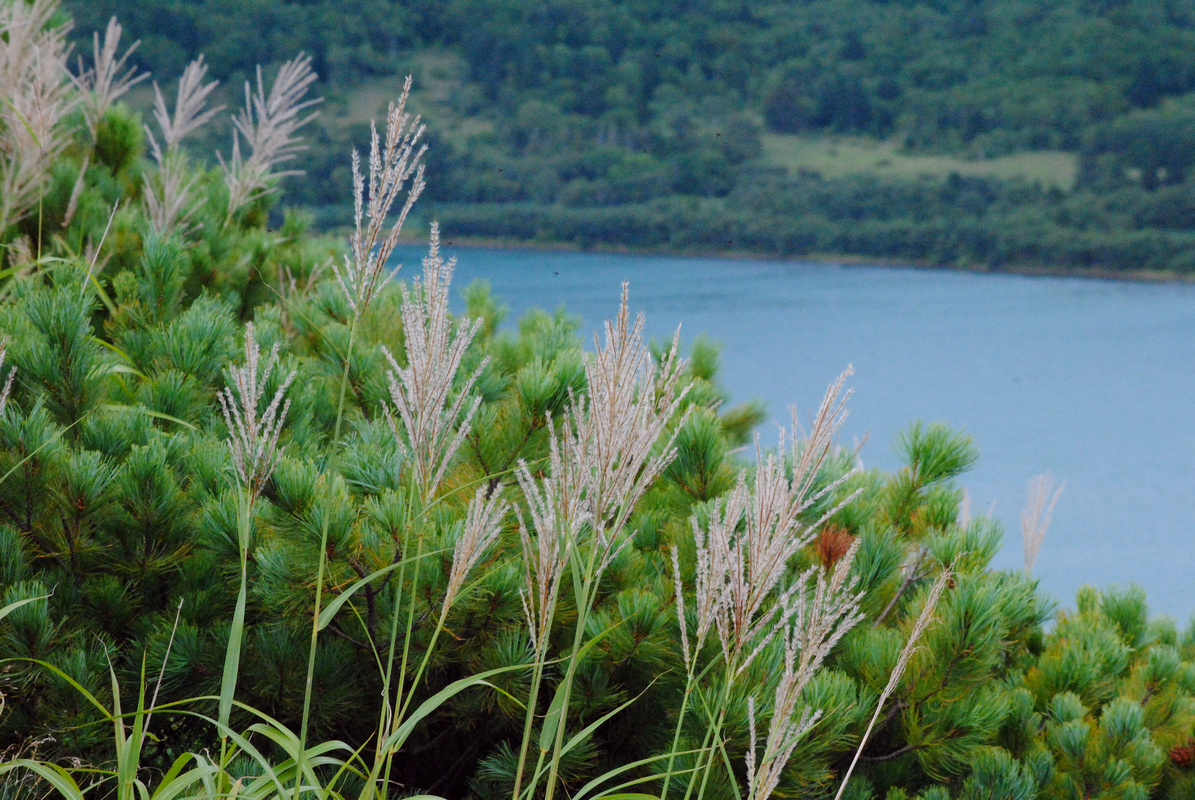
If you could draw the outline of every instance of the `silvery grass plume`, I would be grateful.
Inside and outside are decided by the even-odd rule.
[[[696,645],[693,652],[699,652],[711,628],[716,631],[728,666],[739,675],[800,607],[792,601],[802,582],[783,590],[778,589],[791,558],[813,538],[815,529],[857,495],[852,493],[810,524],[803,520],[804,513],[854,473],[850,472],[814,492],[814,482],[832,448],[833,438],[846,416],[845,404],[851,393],[842,389],[852,371],[849,367],[827,390],[804,445],[793,438],[791,447],[794,465],[790,473],[780,453],[762,454],[757,436],[757,465],[752,486],[743,475],[704,528],[692,520],[697,558],[695,575],[697,612]],[[682,623],[682,642],[686,647],[689,639],[682,601],[678,600]],[[782,428],[779,451],[783,454],[789,437]]]
[[[658,365],[654,364],[642,338],[643,314],[630,324],[627,284],[623,284],[618,317],[605,325],[605,345],[595,336],[596,353],[586,359],[588,397],[574,398],[562,423],[550,426],[548,468],[542,478],[535,477],[526,463],[520,462],[516,476],[526,498],[536,535],[533,539],[521,515],[520,530],[524,553],[525,583],[522,602],[534,645],[543,644],[551,623],[560,580],[569,552],[587,525],[596,537],[595,581],[630,538],[626,533],[627,521],[641,496],[675,456],[674,438],[686,415],[678,413],[689,387],[679,387],[686,363],[677,356],[678,338]],[[662,441],[671,426],[672,434]]]
[[[674,439],[688,414],[679,412],[690,387],[680,385],[686,361],[678,356],[679,329],[670,348],[658,364],[654,363],[643,339],[644,316],[640,313],[631,325],[628,308],[628,286],[623,283],[619,313],[614,321],[606,321],[604,346],[595,334],[596,353],[586,359],[587,395],[573,398],[566,422],[553,431],[549,447],[560,450],[558,461],[574,465],[569,473],[577,482],[570,490],[579,492],[585,517],[591,524],[600,550],[597,565],[599,575],[627,542],[626,526],[633,509],[648,488],[675,457]]]
[[[209,121],[223,106],[205,109],[208,98],[219,81],[203,82],[208,68],[201,55],[187,66],[180,80],[173,115],[169,109],[157,82],[153,83],[155,98],[153,114],[162,138],[160,143],[148,125],[145,126],[152,156],[160,168],[155,180],[145,179],[145,202],[152,229],[159,235],[173,230],[185,231],[192,216],[202,201],[192,195],[198,176],[187,171],[184,155],[179,148],[182,139]]]
[[[334,265],[337,278],[355,314],[361,315],[384,283],[398,268],[386,273],[387,264],[407,216],[424,188],[424,165],[420,162],[427,146],[418,144],[425,129],[418,116],[412,118],[404,111],[413,80],[408,76],[397,104],[391,101],[388,110],[385,143],[381,142],[375,124],[372,129],[368,182],[368,203],[365,202],[366,181],[361,171],[359,153],[354,149],[352,158],[355,205],[355,231],[350,238],[350,254],[346,256],[343,268]],[[406,194],[400,213],[387,233],[386,220],[395,201],[405,190]]]
[[[564,461],[561,448],[550,447],[548,468],[542,478],[537,479],[525,462],[521,461],[515,475],[525,496],[536,536],[532,537],[523,515],[519,513],[519,529],[524,558],[524,586],[520,592],[533,648],[538,653],[547,643],[560,582],[567,560],[568,543],[576,540],[582,528],[589,521],[578,488],[581,479],[575,473],[580,465]]]
[[[245,105],[234,118],[232,155],[228,163],[220,160],[229,194],[228,219],[232,218],[236,211],[254,199],[277,190],[274,182],[283,176],[301,174],[298,170],[274,172],[278,165],[293,158],[302,147],[297,132],[317,116],[314,112],[304,116],[301,112],[321,102],[320,98],[301,100],[317,77],[311,66],[311,57],[302,54],[281,65],[267,98],[261,68],[257,68],[255,93],[247,80],[245,84]],[[245,139],[250,155],[246,158],[242,157],[240,144],[241,136]]]
[[[942,593],[954,581],[954,566],[943,570],[933,585],[905,645],[900,654],[887,683],[877,703],[877,707],[863,735],[835,796],[834,800],[841,800],[852,773],[865,748],[871,733],[887,700],[898,685],[912,656],[916,652],[921,637],[933,618]]]
[[[814,568],[798,581],[798,590],[788,598],[788,606],[783,612],[784,668],[774,693],[772,715],[762,757],[757,770],[755,761],[754,704],[748,706],[752,740],[747,755],[749,800],[766,800],[773,792],[792,753],[803,737],[821,716],[822,710],[808,708],[801,703],[802,693],[835,645],[863,616],[858,607],[863,593],[857,590],[858,579],[850,577],[850,569],[859,545],[857,539],[845,556],[835,563],[833,572]],[[816,580],[810,576],[816,571]]]
[[[478,489],[470,503],[461,534],[454,547],[453,559],[441,612],[444,617],[461,590],[469,574],[488,551],[500,532],[502,520],[510,506],[498,497],[497,492],[487,492],[484,486]]]
[[[445,262],[440,254],[438,225],[432,224],[429,254],[423,260],[423,280],[416,279],[412,288],[402,287],[402,325],[405,336],[406,366],[401,366],[388,349],[382,349],[392,368],[388,374],[390,402],[383,406],[398,445],[411,459],[415,472],[415,481],[425,502],[432,498],[456,452],[467,435],[481,397],[468,400],[472,388],[485,364],[484,360],[459,388],[454,388],[464,355],[480,325],[480,320],[462,319],[454,326],[448,310],[448,295],[455,259]]]
[[[1021,525],[1024,549],[1025,572],[1031,572],[1044,539],[1050,525],[1055,506],[1065,486],[1065,481],[1055,489],[1053,477],[1047,472],[1030,479],[1027,504],[1021,515]]]
[[[9,2],[0,4],[0,94],[5,100],[0,106],[0,230],[28,217],[39,199],[53,161],[69,142],[62,122],[78,102],[66,65],[68,50],[65,40],[72,26],[51,22],[58,9],[58,0],[33,0],[29,2]]]
[[[10,394],[13,382],[17,371],[14,365],[9,371],[8,375],[0,392],[0,416],[4,413]],[[0,338],[0,371],[2,371],[7,355],[8,346],[10,342],[10,337],[6,335]]]
[[[72,79],[81,93],[84,119],[90,133],[95,136],[100,122],[109,108],[133,86],[149,77],[149,73],[139,73],[135,66],[126,67],[126,62],[140,44],[140,40],[134,42],[124,53],[118,57],[118,47],[124,29],[113,16],[108,22],[102,46],[98,32],[93,34],[93,67],[84,69],[81,57],[79,61],[79,75]]]
[[[961,528],[965,528],[969,526],[972,519],[972,498],[967,488],[963,486],[962,493],[962,498],[959,504],[959,508],[955,523]]]
[[[297,375],[293,369],[278,388],[264,412],[258,412],[269,379],[278,361],[279,345],[275,344],[263,364],[260,348],[255,338],[252,323],[246,326],[244,366],[229,366],[230,384],[218,394],[229,433],[229,447],[237,476],[243,488],[248,492],[251,504],[257,498],[271,475],[281,450],[278,446],[279,435],[290,404],[289,400],[283,401],[286,390]]]

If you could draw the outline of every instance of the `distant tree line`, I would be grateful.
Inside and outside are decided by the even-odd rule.
[[[543,239],[636,246],[736,247],[787,254],[826,250],[949,263],[973,261],[995,266],[1027,260],[1068,267],[1185,269],[1190,208],[1183,198],[1195,149],[1195,0],[1061,0],[1049,4],[999,0],[688,0],[551,0],[532,5],[516,0],[366,0],[361,3],[146,0],[122,10],[122,22],[143,44],[133,56],[159,75],[172,76],[202,51],[214,74],[236,84],[277,54],[307,51],[327,93],[343,98],[368,79],[406,74],[424,53],[448,54],[461,65],[460,86],[427,114],[477,122],[475,134],[434,138],[428,164],[435,177],[428,199],[470,234]],[[1036,148],[1077,152],[1081,166],[1073,193],[970,178],[893,182],[773,173],[764,166],[762,138],[766,133],[845,134],[900,138],[909,150],[983,158]],[[339,205],[350,182],[344,153],[368,134],[364,125],[337,126],[326,120],[311,127],[312,147],[299,164],[311,177],[287,201],[313,207]],[[112,8],[99,0],[68,0],[80,32],[101,28]],[[612,218],[632,227],[609,231]],[[904,205],[885,209],[896,194]]]

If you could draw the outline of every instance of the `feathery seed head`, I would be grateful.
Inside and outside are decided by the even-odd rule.
[[[9,371],[8,375],[4,382],[3,388],[0,392],[0,416],[4,413],[9,397],[12,385],[17,371],[14,365]],[[0,370],[2,370],[7,356],[7,351],[10,340],[9,335],[4,335],[0,340]]]
[[[644,318],[641,313],[631,325],[627,304],[628,290],[624,282],[619,313],[615,321],[605,323],[605,345],[595,337],[596,352],[588,358],[585,366],[589,390],[588,397],[573,398],[566,423],[553,431],[549,448],[559,451],[558,462],[577,465],[571,474],[577,483],[569,490],[582,498],[600,548],[599,574],[626,543],[626,524],[634,508],[653,481],[675,457],[674,438],[687,413],[679,412],[689,387],[680,388],[685,362],[677,354],[679,332],[668,354],[657,364],[653,364],[642,335]],[[670,427],[672,433],[661,443]]]
[[[1047,472],[1033,478],[1029,484],[1028,502],[1021,515],[1021,526],[1023,539],[1025,568],[1026,573],[1031,572],[1050,524],[1055,506],[1065,486],[1065,481],[1055,489],[1053,477]]]
[[[162,137],[161,145],[149,126],[145,126],[151,154],[160,167],[155,177],[146,176],[144,198],[152,229],[160,235],[170,231],[185,232],[189,227],[189,221],[202,203],[202,198],[193,195],[199,176],[188,171],[185,157],[179,146],[183,138],[209,121],[223,106],[205,109],[209,96],[219,81],[203,82],[208,68],[201,55],[187,66],[179,82],[174,112],[170,112],[159,86],[154,82],[154,117]]]
[[[782,621],[785,650],[785,680],[792,680],[798,693],[818,669],[840,639],[864,617],[858,607],[864,593],[857,590],[858,579],[849,573],[859,547],[856,539],[836,563],[832,571],[810,569],[798,580],[783,601]]]
[[[404,111],[413,81],[408,75],[398,102],[389,105],[385,143],[380,140],[376,126],[372,126],[368,181],[368,201],[366,205],[366,179],[361,170],[359,154],[354,150],[352,157],[356,228],[350,239],[350,253],[342,267],[334,265],[337,278],[355,314],[361,315],[396,268],[386,275],[387,265],[406,218],[425,186],[422,158],[427,146],[419,142],[425,129],[418,116],[412,118]],[[387,218],[394,203],[405,190],[406,195],[397,218],[386,232]]]
[[[757,771],[754,762],[754,745],[748,755],[749,795],[753,800],[766,800],[778,784],[784,767],[801,739],[820,718],[823,711],[811,709],[802,703],[803,691],[838,641],[863,618],[859,608],[862,592],[856,591],[857,579],[850,577],[850,568],[858,547],[856,541],[837,562],[832,573],[810,568],[779,601],[784,651],[784,668],[774,693],[772,713],[762,758]]]
[[[385,412],[398,443],[411,457],[415,472],[415,480],[425,500],[430,500],[441,482],[450,462],[467,435],[480,398],[468,402],[470,392],[486,362],[481,364],[459,389],[454,389],[462,360],[481,323],[463,318],[455,327],[448,310],[448,293],[455,260],[444,261],[440,255],[438,225],[432,224],[430,254],[423,260],[424,270],[422,280],[417,279],[412,289],[403,288],[402,319],[406,348],[406,366],[401,366],[388,350],[383,351],[392,368],[388,375],[391,404],[385,405]]]
[[[850,393],[842,390],[849,368],[828,389],[804,444],[792,443],[795,466],[790,473],[777,453],[764,454],[756,439],[756,470],[750,487],[743,476],[704,529],[693,520],[697,557],[696,585],[698,608],[698,641],[714,625],[728,663],[738,674],[748,666],[760,650],[776,635],[775,619],[795,588],[776,595],[791,558],[811,540],[817,527],[856,495],[850,495],[812,525],[805,522],[802,515],[810,506],[843,483],[849,473],[814,493],[814,482],[829,453],[837,431],[845,417],[844,403]],[[780,435],[781,451],[785,449],[789,434],[782,429]],[[841,561],[849,566],[850,558]]]
[[[127,60],[140,44],[139,40],[130,45],[123,55],[117,56],[119,42],[124,29],[113,16],[108,22],[102,46],[98,32],[93,34],[93,67],[84,70],[80,57],[78,77],[71,78],[82,94],[83,112],[88,129],[95,137],[99,123],[111,105],[135,85],[149,77],[149,73],[138,74],[136,66],[125,67]]]
[[[208,69],[201,55],[187,65],[181,77],[177,91],[174,113],[171,114],[157,82],[153,82],[155,98],[153,114],[161,133],[165,150],[162,149],[149,126],[145,126],[154,158],[161,164],[165,153],[177,150],[182,139],[208,122],[223,106],[205,109],[209,95],[218,86],[218,81],[203,83]]]
[[[277,190],[276,179],[300,173],[296,170],[274,172],[278,165],[293,158],[302,147],[297,132],[317,116],[314,112],[303,116],[301,112],[321,102],[320,98],[301,100],[317,77],[311,66],[311,57],[304,53],[281,65],[268,97],[265,92],[261,68],[257,68],[255,93],[248,81],[245,85],[245,105],[234,118],[233,150],[230,162],[221,164],[229,192],[229,219],[241,207],[260,196]],[[249,150],[249,157],[242,157],[240,145],[242,135]]]
[[[454,548],[453,561],[441,612],[445,615],[463,586],[468,575],[485,554],[496,538],[501,529],[501,521],[508,508],[507,504],[499,498],[496,492],[488,493],[483,486],[477,491],[470,503],[461,535]]]
[[[229,366],[229,385],[218,394],[229,433],[229,447],[238,479],[249,495],[251,503],[258,497],[272,473],[280,452],[278,439],[291,401],[283,401],[286,390],[297,374],[292,370],[279,386],[264,412],[258,411],[269,379],[278,361],[279,345],[275,344],[263,363],[260,348],[254,336],[253,327],[250,322],[246,327],[245,342],[245,361],[242,367]]]
[[[678,553],[674,546],[670,551],[673,572],[677,611],[677,615],[681,634],[682,652],[686,665],[690,664],[692,655],[689,641],[684,601],[684,592]]]
[[[0,93],[6,100],[0,107],[0,228],[6,228],[26,217],[37,203],[55,160],[71,141],[62,122],[80,100],[66,69],[69,50],[65,39],[71,28],[70,24],[54,24],[53,18],[58,9],[58,0],[0,3]]]
[[[532,646],[538,654],[542,645],[546,646],[559,585],[566,563],[564,551],[551,528],[540,528],[537,521],[537,531],[548,531],[532,537],[522,513],[518,512],[520,540],[523,552],[524,586],[520,588],[520,596]]]
[[[538,480],[524,461],[520,461],[515,476],[524,494],[536,534],[533,538],[523,516],[519,514],[520,536],[523,552],[525,583],[521,593],[533,647],[546,646],[561,578],[567,561],[568,548],[589,520],[581,495],[576,489],[580,482],[577,463],[565,461],[560,447],[550,447],[548,471]],[[554,424],[549,420],[552,441],[556,441]]]
[[[587,528],[593,532],[598,576],[631,540],[626,534],[627,522],[638,500],[675,455],[671,437],[660,448],[660,441],[671,424],[674,437],[681,404],[687,390],[679,387],[685,363],[677,357],[677,341],[659,365],[653,365],[642,338],[643,315],[631,324],[627,304],[627,287],[624,283],[619,314],[614,322],[606,323],[605,346],[597,341],[597,352],[587,359],[588,397],[574,397],[562,425],[549,424],[549,463],[543,479],[537,479],[524,462],[515,473],[527,502],[536,534],[533,538],[521,513],[520,524],[526,582],[521,594],[534,647],[545,647],[562,575],[569,556]]]

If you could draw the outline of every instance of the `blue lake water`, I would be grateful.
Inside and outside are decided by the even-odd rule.
[[[597,330],[617,310],[620,282],[629,281],[631,311],[645,311],[649,336],[667,337],[680,325],[684,342],[704,332],[722,344],[721,380],[736,401],[761,397],[775,420],[787,424],[795,403],[803,420],[814,410],[826,387],[847,365],[853,365],[851,411],[840,440],[848,445],[865,438],[863,463],[892,470],[900,465],[892,446],[895,436],[913,420],[942,421],[969,432],[982,452],[977,468],[962,477],[977,514],[994,506],[1007,534],[996,567],[1019,568],[1023,563],[1019,518],[1030,478],[1046,470],[1067,483],[1033,572],[1061,605],[1071,606],[1080,585],[1139,584],[1147,589],[1151,610],[1186,621],[1195,610],[1195,370],[1195,286],[962,273],[804,263],[447,248],[458,260],[455,294],[475,278],[484,278],[512,311],[508,324],[527,308],[565,308],[583,320],[583,331]],[[404,278],[419,270],[420,249],[403,250]],[[775,441],[769,424],[760,428],[765,441]]]

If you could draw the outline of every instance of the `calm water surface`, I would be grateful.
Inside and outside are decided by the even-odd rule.
[[[1015,569],[1023,564],[1019,519],[1030,477],[1047,470],[1067,484],[1034,569],[1047,593],[1069,607],[1079,585],[1139,584],[1147,589],[1152,611],[1172,614],[1184,623],[1195,609],[1195,429],[1191,409],[1195,391],[1195,285],[1158,285],[782,262],[452,249],[458,258],[457,291],[483,277],[512,310],[511,321],[527,308],[565,308],[583,319],[583,331],[597,330],[617,310],[619,284],[629,280],[631,309],[646,312],[648,335],[665,337],[681,325],[686,342],[703,331],[723,344],[721,378],[736,401],[763,398],[774,420],[788,423],[793,403],[805,420],[831,381],[848,365],[854,365],[852,409],[841,438],[846,445],[866,437],[864,463],[892,470],[900,465],[892,447],[896,434],[914,420],[943,421],[972,434],[982,454],[976,469],[962,477],[977,513],[994,505],[1007,533],[995,566]],[[405,276],[419,269],[419,250],[404,251]]]

